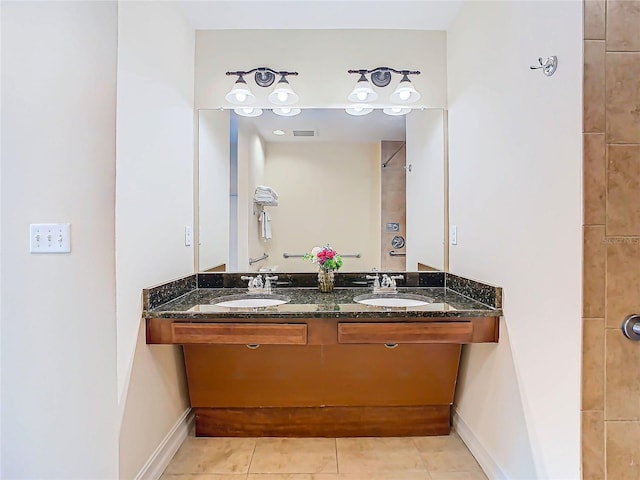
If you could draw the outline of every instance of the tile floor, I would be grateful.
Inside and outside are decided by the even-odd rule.
[[[428,437],[372,438],[204,438],[188,437],[174,457],[160,480],[487,480],[474,458],[456,433],[448,436]]]

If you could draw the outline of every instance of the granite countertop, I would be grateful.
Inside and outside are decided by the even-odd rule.
[[[337,286],[332,293],[322,293],[314,286],[315,276],[308,274],[278,274],[286,280],[287,285],[274,288],[271,294],[287,296],[291,301],[281,305],[266,307],[237,308],[221,307],[215,305],[220,297],[247,294],[247,288],[239,288],[239,274],[196,274],[144,290],[143,318],[164,318],[208,321],[218,318],[246,318],[259,316],[263,318],[391,318],[450,317],[454,318],[481,317],[494,317],[502,315],[502,289],[442,272],[405,273],[405,286],[398,286],[398,292],[424,296],[432,300],[427,305],[415,307],[382,307],[365,305],[352,301],[355,296],[372,293],[372,289],[357,284],[358,274],[344,275],[341,283],[355,286]]]

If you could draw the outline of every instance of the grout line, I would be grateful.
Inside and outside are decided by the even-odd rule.
[[[414,448],[417,453],[421,463],[423,465],[424,469],[427,473],[428,477],[431,478],[431,477],[428,465],[426,461],[423,456],[423,454],[418,447],[415,440],[416,437],[411,437],[411,440]]]
[[[254,458],[257,445],[259,438],[255,438],[254,445],[253,449],[252,450],[251,456],[246,474],[246,478],[248,479],[248,476],[251,470],[251,466]]]
[[[334,443],[336,459],[336,474],[338,475],[340,474],[339,463],[338,455],[337,442],[337,438],[334,438]]]

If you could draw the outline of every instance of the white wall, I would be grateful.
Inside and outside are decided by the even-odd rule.
[[[229,180],[230,168],[230,120],[228,111],[210,110],[201,110],[199,114],[198,157],[198,175],[199,181],[198,196],[199,240],[199,256],[198,260],[199,270],[206,270],[215,266],[229,263],[229,234],[230,184]]]
[[[237,267],[238,271],[250,271],[255,268],[249,266],[249,257],[257,258],[263,253],[259,238],[258,218],[254,211],[253,199],[256,186],[264,184],[265,150],[263,139],[252,125],[240,118],[238,122],[238,140],[237,144],[238,160],[238,195],[237,199],[238,205],[237,213],[238,219],[238,252]]]
[[[421,263],[444,271],[444,230],[445,226],[444,181],[444,149],[443,110],[412,111],[406,118],[407,166],[411,163],[411,171],[406,170],[407,200],[407,247],[406,268],[410,271],[417,271],[417,264]]]
[[[226,71],[248,70],[257,67],[267,66],[277,70],[299,71],[299,76],[290,78],[290,84],[300,97],[299,107],[343,107],[349,104],[347,97],[358,79],[357,75],[346,73],[350,69],[370,69],[381,66],[422,71],[421,75],[411,76],[411,80],[422,96],[418,104],[429,107],[446,107],[446,73],[445,32],[407,30],[202,30],[197,32],[196,69],[196,108],[216,108],[227,104],[224,97],[232,87],[236,77],[226,76]],[[266,97],[275,87],[258,88],[250,75],[245,79],[260,103],[265,105]],[[379,104],[388,104],[388,97],[394,90],[401,77],[395,74],[390,85],[380,90]]]
[[[117,4],[110,2],[2,2],[2,26],[2,286],[2,478],[117,479],[117,439],[118,425],[116,369],[114,228]],[[41,222],[71,222],[71,254],[29,254],[28,224]]]
[[[458,244],[450,249],[450,271],[503,286],[505,315],[499,345],[465,346],[457,402],[459,418],[486,452],[491,477],[555,479],[578,479],[580,472],[581,243],[581,142],[582,2],[468,2],[448,32],[448,64],[450,160],[450,222],[458,226]],[[539,58],[557,54],[560,66],[553,78],[528,69]]]
[[[312,144],[274,142],[267,144],[267,157],[265,171],[265,181],[279,193],[279,207],[268,207],[272,220],[273,239],[267,242],[267,251],[270,255],[270,259],[255,266],[279,265],[281,271],[314,271],[318,268],[310,262],[295,258],[283,259],[282,253],[302,254],[309,251],[315,246],[322,246],[328,243],[340,253],[362,253],[362,258],[345,258],[342,270],[347,271],[369,270],[373,267],[380,268],[380,204],[381,162],[380,143],[317,142]]]
[[[193,247],[184,246],[184,227],[193,223],[194,114],[193,109],[195,33],[170,2],[120,2],[118,25],[116,255],[119,407],[123,418],[120,436],[120,478],[133,478],[188,406],[184,383],[182,356],[178,347],[146,346],[141,318],[141,290],[145,287],[193,272]]]

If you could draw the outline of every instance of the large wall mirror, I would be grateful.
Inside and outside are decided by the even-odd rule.
[[[302,113],[293,117],[278,116],[269,111],[258,117],[241,117],[228,110],[198,110],[197,222],[198,236],[196,259],[197,271],[261,271],[312,272],[316,267],[300,257],[314,247],[329,244],[345,257],[342,271],[368,271],[372,269],[395,271],[426,269],[445,270],[447,256],[445,236],[446,227],[446,113],[441,109],[414,110],[405,116],[389,116],[378,110],[363,116],[351,116],[341,109],[303,109]],[[270,188],[278,198],[268,190],[255,190],[262,186]]]

